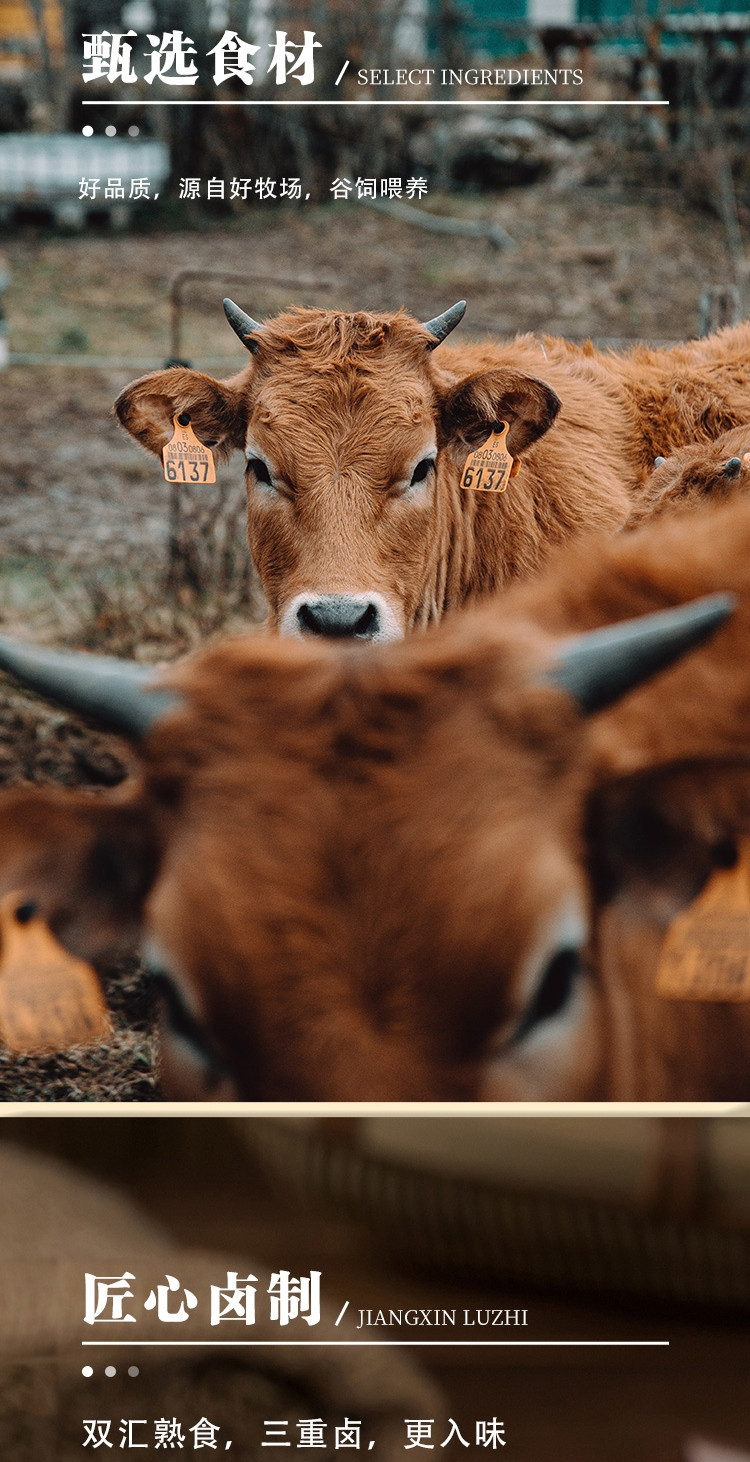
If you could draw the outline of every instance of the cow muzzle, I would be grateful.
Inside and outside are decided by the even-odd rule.
[[[280,633],[287,636],[338,639],[350,639],[379,643],[402,639],[404,630],[392,608],[381,594],[302,594],[293,599],[282,616],[280,623]]]

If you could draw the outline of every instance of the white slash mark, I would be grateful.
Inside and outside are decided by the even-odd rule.
[[[347,59],[335,83],[336,87],[338,87],[342,79],[348,68],[349,64],[349,60]]]
[[[368,1450],[372,1450],[373,1449],[375,1444],[374,1440],[370,1440]]]
[[[229,1450],[231,1447],[232,1443],[231,1439],[226,1441],[225,1446],[225,1450]]]
[[[336,1327],[339,1325],[349,1305],[348,1299],[344,1304],[344,1305],[335,1323]]]

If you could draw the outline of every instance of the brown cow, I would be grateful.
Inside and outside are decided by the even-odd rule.
[[[657,457],[652,471],[625,526],[626,530],[637,527],[667,511],[704,507],[708,503],[720,502],[738,492],[747,493],[750,488],[750,425],[743,425],[724,433],[714,441],[693,443],[674,452],[667,458]]]
[[[192,1050],[203,1048],[246,1099],[749,1099],[750,1006],[657,999],[653,963],[668,920],[696,894],[715,864],[731,861],[735,836],[750,831],[750,504],[740,503],[707,513],[701,534],[681,518],[579,549],[536,584],[517,588],[498,607],[458,617],[439,631],[400,645],[368,650],[252,637],[206,649],[169,673],[167,689],[147,690],[145,668],[0,643],[0,662],[30,685],[140,737],[141,777],[118,791],[97,796],[39,789],[8,792],[0,800],[0,887],[34,903],[71,950],[91,957],[142,925],[168,973],[175,1021]],[[692,596],[728,586],[740,597],[737,612],[711,642],[627,695],[626,690],[684,651],[727,614],[727,604],[687,607]],[[686,604],[665,623],[645,613]],[[613,623],[646,614],[633,628]]]
[[[197,436],[221,456],[238,447],[247,456],[249,546],[270,606],[270,625],[286,633],[392,640],[536,572],[550,548],[588,529],[615,530],[623,524],[655,458],[691,441],[706,441],[750,417],[750,324],[671,350],[636,349],[625,356],[526,335],[506,344],[491,342],[435,349],[463,316],[463,303],[423,326],[404,313],[382,316],[307,309],[288,312],[259,325],[226,300],[227,317],[253,357],[243,372],[224,383],[183,367],[154,373],[128,386],[115,405],[120,421],[145,447],[158,454],[172,434],[174,415],[188,413]],[[509,422],[508,447],[521,469],[502,494],[463,491],[458,483],[469,450],[480,445],[496,420]]]

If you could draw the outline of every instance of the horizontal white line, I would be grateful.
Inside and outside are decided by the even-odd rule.
[[[93,107],[129,105],[143,107],[189,106],[194,107],[249,107],[269,106],[273,107],[372,106],[435,106],[452,107],[504,106],[625,107],[667,107],[671,104],[665,100],[614,100],[600,101],[572,100],[568,101],[552,100],[357,100],[220,100],[126,100],[83,101],[80,105]]]
[[[317,1346],[384,1347],[424,1346],[443,1347],[453,1346],[470,1347],[514,1346],[535,1347],[667,1347],[671,1344],[668,1340],[426,1340],[311,1340],[307,1341],[285,1340],[84,1340],[80,1343],[85,1347],[186,1347],[195,1346],[238,1347],[284,1346],[303,1347]]]
[[[622,1118],[668,1116],[683,1118],[727,1116],[743,1120],[750,1116],[750,1103],[713,1101],[629,1102],[612,1101],[580,1102],[460,1102],[296,1101],[232,1102],[227,1103],[187,1102],[100,1101],[83,1103],[71,1100],[61,1100],[56,1102],[19,1101],[0,1103],[0,1121],[20,1116],[41,1117],[44,1121],[82,1119],[101,1114],[111,1119],[147,1119],[209,1117],[217,1120],[299,1116],[319,1118],[329,1116],[392,1116],[471,1118],[479,1122],[492,1121],[498,1117],[546,1118],[552,1121],[574,1117],[595,1117],[615,1122]],[[72,365],[72,358],[67,356],[61,364]]]

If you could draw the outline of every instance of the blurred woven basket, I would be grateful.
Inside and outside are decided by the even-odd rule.
[[[470,1123],[424,1118],[404,1122],[394,1118],[347,1123],[261,1119],[238,1123],[244,1138],[275,1183],[309,1207],[311,1203],[365,1228],[378,1245],[413,1266],[439,1271],[442,1277],[513,1281],[598,1294],[639,1297],[746,1309],[750,1304],[750,1225],[744,1199],[748,1170],[736,1156],[750,1158],[750,1129],[747,1122],[731,1123],[728,1148],[734,1173],[711,1171],[716,1156],[706,1124],[693,1124],[693,1175],[686,1184],[678,1162],[658,1155],[657,1120],[641,1118],[634,1126],[642,1135],[619,1162],[610,1155],[603,1176],[596,1163],[596,1144],[586,1173],[584,1130],[572,1149],[564,1130],[574,1124],[547,1119],[545,1139],[534,1158],[531,1121],[527,1123],[526,1162],[519,1164],[519,1133],[503,1159],[504,1119],[496,1124],[496,1151],[466,1159]],[[427,1122],[433,1123],[432,1142],[419,1141]],[[603,1119],[621,1133],[626,1119]],[[594,1121],[579,1118],[593,1140]],[[550,1143],[556,1152],[550,1181]],[[672,1133],[684,1148],[686,1132]],[[686,1119],[671,1119],[681,1130]]]
[[[354,1339],[354,1328],[346,1318],[340,1328],[324,1302],[314,1345],[279,1346],[279,1328],[260,1307],[252,1331],[254,1347],[218,1350],[205,1299],[211,1286],[232,1270],[244,1275],[251,1264],[263,1293],[271,1274],[247,1254],[189,1248],[176,1243],[123,1194],[62,1162],[0,1141],[0,1457],[7,1462],[75,1462],[85,1445],[81,1417],[128,1417],[136,1394],[125,1370],[126,1360],[142,1359],[136,1400],[141,1417],[175,1416],[187,1426],[202,1415],[217,1420],[243,1458],[262,1458],[264,1417],[294,1414],[338,1421],[343,1414],[361,1418],[365,1432],[377,1441],[377,1457],[392,1462],[403,1456],[403,1417],[410,1414],[444,1416],[441,1395],[412,1358],[383,1349],[374,1354],[354,1347],[328,1348],[327,1343]],[[100,1349],[84,1351],[84,1272],[115,1277],[128,1271],[133,1276],[138,1339],[156,1346],[146,1352],[121,1350],[122,1331],[107,1324]],[[141,1300],[170,1273],[202,1300],[190,1323],[189,1350],[163,1346],[164,1326],[156,1310],[146,1312]],[[92,1361],[93,1376],[84,1377],[82,1360]],[[111,1430],[117,1451],[117,1420]]]

